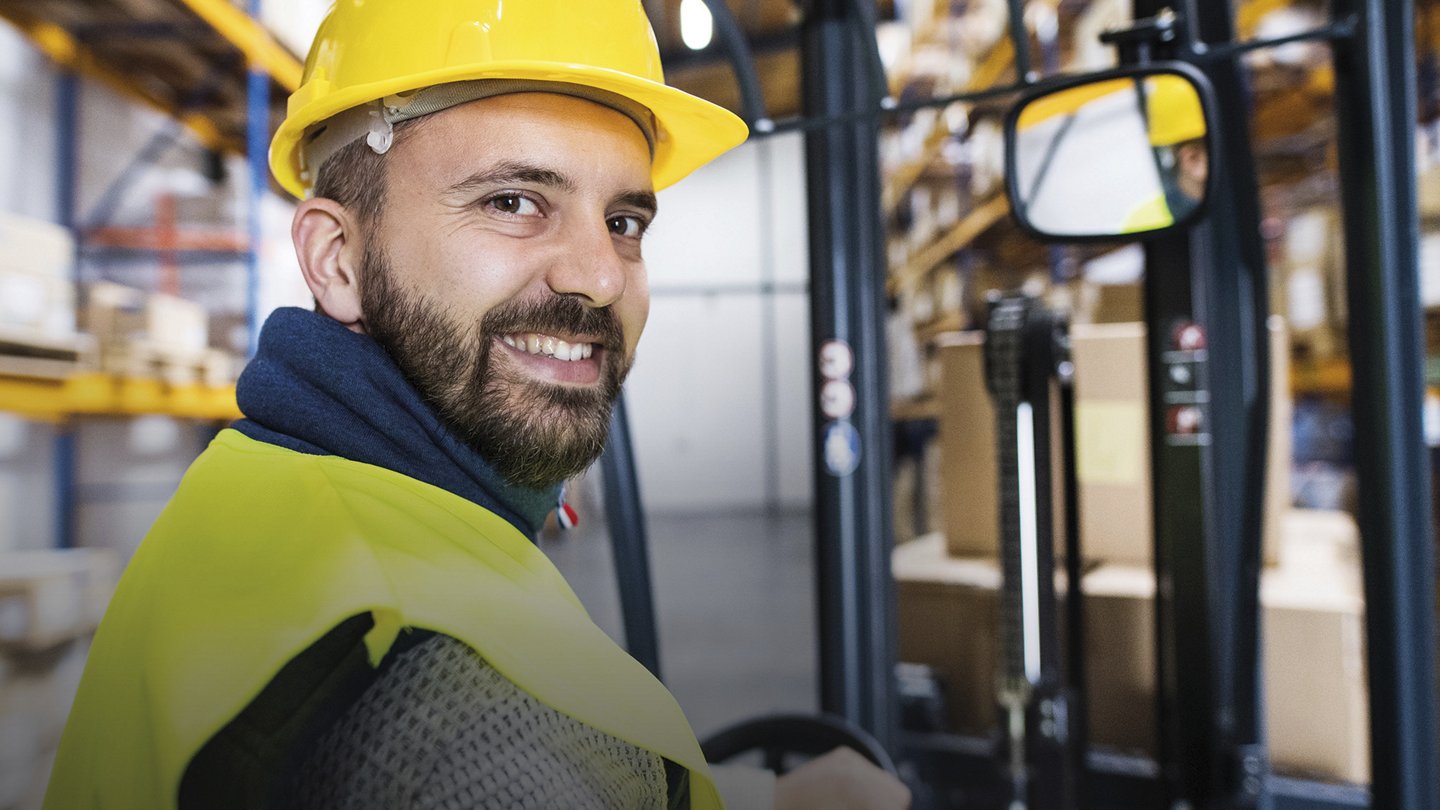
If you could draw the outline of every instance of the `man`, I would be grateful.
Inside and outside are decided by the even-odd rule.
[[[612,403],[631,364],[649,304],[640,243],[657,207],[654,193],[745,139],[744,124],[717,107],[664,86],[654,40],[639,0],[341,0],[323,25],[271,154],[277,180],[302,198],[292,235],[317,311],[281,310],[268,321],[237,393],[246,419],[221,435],[195,464],[127,570],[100,631],[51,782],[46,807],[552,808],[718,808],[722,800],[689,726],[668,692],[593,625],[561,578],[528,539],[555,506],[561,482],[588,466],[602,449]],[[905,788],[851,755],[837,752],[773,784],[776,807],[904,807]],[[737,808],[770,804],[768,797],[736,799]]]
[[[1144,109],[1149,140],[1159,169],[1160,191],[1128,212],[1121,229],[1125,233],[1135,233],[1164,228],[1190,218],[1206,199],[1210,172],[1207,128],[1202,101],[1196,88],[1183,78],[1175,75],[1161,75],[1146,80]]]

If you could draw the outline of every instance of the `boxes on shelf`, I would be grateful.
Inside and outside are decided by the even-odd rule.
[[[1146,365],[1145,326],[1133,324],[1078,325],[1072,328],[1072,354],[1075,366],[1077,458],[1082,550],[1088,558],[1109,561],[1149,561],[1153,544],[1151,473],[1151,450],[1148,419],[1148,375]]]
[[[53,223],[0,213],[0,318],[0,336],[7,340],[16,341],[32,338],[44,342],[73,337],[76,330],[75,293],[73,278],[76,243],[68,230]]]
[[[892,556],[892,569],[897,582],[897,601],[899,660],[930,665],[942,682],[951,727],[960,733],[986,734],[996,722],[994,666],[999,657],[998,642],[999,619],[997,594],[1002,580],[997,562],[981,558],[962,559],[946,556],[944,540],[938,533],[898,545]]]
[[[0,647],[41,650],[90,633],[102,617],[118,576],[118,563],[112,552],[94,549],[62,551],[0,551]]]
[[[1154,556],[1145,331],[1142,324],[1078,324],[1070,327],[1076,385],[1077,473],[1080,489],[1081,540],[1087,559],[1148,566]],[[947,548],[950,554],[993,556],[998,552],[998,519],[994,411],[984,378],[983,335],[979,332],[947,335],[939,345],[942,367],[940,434]],[[1277,535],[1279,518],[1289,506],[1291,405],[1288,390],[1288,354],[1283,324],[1276,318],[1271,326],[1272,412],[1265,500],[1265,563],[1278,563]]]
[[[84,328],[100,342],[101,366],[106,372],[124,376],[157,377],[175,385],[195,384],[222,385],[233,380],[233,361],[227,352],[208,348],[210,316],[202,305],[171,295],[147,292],[107,282],[99,282],[88,286],[83,317]]]
[[[1272,761],[1278,772],[1360,784],[1368,780],[1368,707],[1366,701],[1363,641],[1363,611],[1358,566],[1351,554],[1357,532],[1349,515],[1292,510],[1285,516],[1283,565],[1264,571],[1262,588],[1266,715]],[[994,667],[998,658],[998,590],[1002,579],[995,560],[947,557],[942,537],[934,535],[897,547],[891,560],[897,583],[900,659],[934,667],[945,689],[953,729],[964,734],[987,734],[995,725]],[[1092,742],[1113,749],[1153,754],[1155,747],[1155,673],[1154,576],[1149,567],[1109,564],[1095,569],[1084,577],[1087,698]]]
[[[0,808],[22,808],[39,807],[60,738],[80,681],[89,647],[89,638],[79,638],[40,652],[10,650],[0,653]]]
[[[939,436],[941,447],[942,506],[948,553],[958,556],[974,555],[993,556],[998,552],[998,491],[994,408],[985,382],[983,334],[977,331],[944,335],[936,343],[941,366]]]
[[[1279,268],[1284,290],[1276,297],[1290,326],[1298,356],[1311,363],[1343,357],[1346,352],[1345,326],[1348,321],[1339,212],[1332,207],[1320,206],[1297,213],[1287,222]]]
[[[1144,320],[1143,299],[1143,287],[1139,284],[1106,284],[1083,282],[1076,285],[1074,292],[1075,298],[1074,323],[1103,324],[1136,323]]]

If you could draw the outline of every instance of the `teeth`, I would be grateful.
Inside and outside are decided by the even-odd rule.
[[[571,344],[566,341],[554,337],[536,334],[508,335],[502,338],[507,345],[529,353],[533,355],[548,356],[562,361],[575,362],[593,357],[595,349],[594,344],[584,343]]]

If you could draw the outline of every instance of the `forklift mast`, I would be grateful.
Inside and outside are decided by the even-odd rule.
[[[1418,223],[1413,162],[1416,105],[1412,1],[1331,0],[1332,24],[1311,33],[1268,42],[1236,42],[1232,2],[1135,0],[1136,20],[1176,11],[1183,27],[1171,41],[1131,46],[1131,61],[1165,57],[1192,63],[1214,84],[1220,122],[1215,159],[1220,178],[1208,219],[1190,231],[1148,244],[1146,293],[1155,515],[1160,723],[1160,793],[1166,807],[1313,807],[1438,808],[1433,543],[1430,533],[1430,474],[1423,450],[1423,346],[1418,296]],[[1373,800],[1273,796],[1265,754],[1258,634],[1264,456],[1268,426],[1267,278],[1255,167],[1249,141],[1249,95],[1239,54],[1300,39],[1329,41],[1334,50],[1355,390],[1354,412],[1367,621],[1372,734]],[[805,4],[802,40],[808,134],[814,349],[840,341],[855,350],[856,417],[838,430],[860,456],[857,467],[827,465],[826,448],[837,448],[837,426],[816,413],[818,594],[820,599],[822,707],[865,726],[887,743],[894,739],[893,624],[883,346],[879,334],[884,266],[880,250],[875,135],[879,94],[863,61],[861,3],[813,0]],[[1015,93],[1034,85],[1021,0],[1008,0],[1019,78]],[[1179,393],[1201,410],[1200,431],[1174,436],[1165,417]]]
[[[1273,40],[1237,42],[1231,0],[1134,0],[1136,28],[1112,37],[1127,62],[1179,59],[1200,70],[1214,87],[1218,123],[1211,166],[1219,175],[1206,219],[1189,230],[1147,242],[1145,293],[1155,536],[1159,758],[1153,770],[1087,757],[1078,807],[1440,810],[1435,618],[1436,578],[1428,467],[1422,428],[1424,346],[1419,297],[1419,231],[1414,160],[1417,113],[1413,0],[1329,0],[1329,25]],[[1269,378],[1267,272],[1249,124],[1250,99],[1240,55],[1296,41],[1328,41],[1334,53],[1339,167],[1344,224],[1369,684],[1372,786],[1366,791],[1272,777],[1266,761],[1259,635],[1259,585]],[[867,0],[804,0],[800,25],[805,118],[784,123],[767,119],[742,37],[726,37],[755,134],[806,131],[815,394],[816,554],[821,709],[866,730],[923,774],[975,785],[973,797],[1002,782],[996,749],[987,742],[901,732],[897,724],[888,397],[884,348],[885,280],[877,141],[878,122],[890,114],[1028,91],[1045,83],[1033,73],[1022,0],[1007,0],[1018,78],[1012,86],[900,104],[888,98],[875,47],[875,5]],[[641,522],[631,455],[611,450],[606,474],[620,525]],[[625,603],[627,636],[648,665],[659,670],[649,598]],[[619,532],[639,539],[619,552],[621,579],[649,593],[643,534]],[[823,412],[817,395],[834,384],[854,386],[856,408],[839,420]],[[1174,430],[1168,410],[1178,405],[1196,410],[1183,422],[1198,429]],[[725,23],[723,1],[706,0]]]

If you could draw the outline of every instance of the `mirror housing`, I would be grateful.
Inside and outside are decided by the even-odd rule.
[[[1186,63],[1165,62],[1048,82],[1029,91],[1012,109],[1006,120],[1006,186],[1013,213],[1025,231],[1040,240],[1072,242],[1131,240],[1161,235],[1189,225],[1202,216],[1213,189],[1218,163],[1214,147],[1213,90],[1203,74]]]

